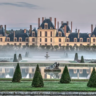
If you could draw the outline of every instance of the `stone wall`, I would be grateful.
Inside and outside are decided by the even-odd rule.
[[[13,91],[15,92],[11,91],[13,92],[0,92],[0,96],[96,96],[96,92],[52,92],[48,91],[44,92],[43,90],[42,92],[38,91],[28,92],[23,91],[25,92],[21,91]]]

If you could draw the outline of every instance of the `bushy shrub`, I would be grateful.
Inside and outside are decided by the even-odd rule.
[[[89,87],[96,87],[96,74],[95,69],[94,67],[90,77],[88,82],[87,85]]]
[[[78,53],[75,53],[75,57],[74,60],[77,61],[78,59]]]
[[[84,59],[82,55],[81,57],[81,59],[80,63],[84,63]]]
[[[18,62],[16,54],[14,54],[14,57],[13,62]]]
[[[14,76],[13,74],[12,82],[20,82],[20,81],[22,77],[20,67],[18,62],[17,65],[15,69]]]
[[[39,67],[39,65],[37,65],[33,79],[32,83],[32,87],[43,87],[44,85],[43,80]]]
[[[62,74],[60,81],[60,83],[70,83],[71,79],[69,74],[67,66],[65,66],[65,67]]]

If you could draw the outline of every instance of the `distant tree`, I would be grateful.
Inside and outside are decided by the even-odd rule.
[[[13,74],[12,82],[20,82],[20,81],[22,77],[20,67],[18,62],[17,65],[15,69],[14,76]]]
[[[62,74],[60,81],[60,83],[70,83],[71,79],[69,74],[67,66],[65,66],[65,67]]]
[[[22,58],[21,54],[19,54],[18,58],[18,62],[20,60],[22,60]]]
[[[33,79],[32,83],[32,87],[43,87],[44,85],[43,80],[39,67],[39,65],[37,65]]]
[[[84,59],[82,55],[81,58],[80,63],[84,63]]]
[[[26,52],[25,55],[25,57],[28,57],[28,52]]]
[[[96,87],[96,74],[95,69],[94,67],[90,77],[88,82],[87,85],[89,87]]]
[[[75,53],[75,57],[74,60],[77,61],[78,59],[78,53]]]
[[[13,62],[18,62],[16,54],[14,54],[14,57]]]

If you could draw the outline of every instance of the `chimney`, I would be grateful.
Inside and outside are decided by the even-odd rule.
[[[57,29],[59,29],[59,20],[57,23]]]
[[[67,21],[67,25],[69,25],[69,21]]]
[[[91,34],[93,31],[93,24],[91,24]]]
[[[5,26],[5,37],[6,35],[6,24]]]
[[[78,28],[78,39],[79,37],[80,30]]]
[[[65,24],[64,29],[64,33],[66,37],[66,30],[67,26]]]
[[[54,24],[56,30],[56,18],[54,18]]]
[[[44,17],[42,17],[42,23],[44,21]]]
[[[50,21],[52,22],[52,17],[50,17]]]
[[[38,29],[40,25],[40,18],[38,18]]]
[[[26,33],[26,29],[24,29],[24,33]]]
[[[30,34],[32,30],[32,25],[30,25]]]
[[[72,32],[72,20],[71,22],[71,34]]]
[[[63,22],[62,20],[61,23],[61,27],[63,23]]]

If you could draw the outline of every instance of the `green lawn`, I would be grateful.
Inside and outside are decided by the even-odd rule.
[[[87,82],[83,82],[82,80],[82,82],[80,81],[76,82],[78,81],[73,81],[69,84],[60,84],[59,81],[44,81],[44,87],[42,88],[37,88],[31,87],[31,81],[23,81],[19,83],[13,83],[10,81],[0,81],[0,91],[35,91],[33,90],[38,91],[96,91],[96,88],[91,88],[87,87]]]

